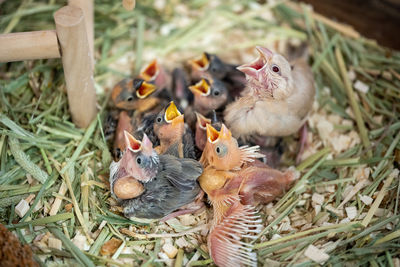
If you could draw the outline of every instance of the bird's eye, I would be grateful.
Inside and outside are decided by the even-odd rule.
[[[162,122],[162,118],[161,117],[157,117],[156,121],[157,123],[161,123]]]
[[[280,72],[280,68],[276,65],[273,65],[272,67],[272,71],[276,73],[279,73]]]
[[[215,90],[213,93],[214,96],[219,96],[220,95],[220,91],[219,90]]]
[[[129,102],[133,101],[133,96],[129,96],[127,99],[128,103]]]
[[[216,146],[215,151],[219,158],[220,157],[224,157],[227,153],[227,148],[226,146],[221,144],[221,145]]]
[[[141,165],[142,161],[141,157],[137,157],[136,161],[138,165]]]

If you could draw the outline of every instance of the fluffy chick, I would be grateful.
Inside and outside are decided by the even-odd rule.
[[[241,97],[227,107],[224,114],[225,121],[236,137],[248,137],[252,135],[271,136],[286,136],[297,132],[304,123],[313,103],[315,92],[314,82],[311,70],[304,59],[299,59],[290,63],[281,55],[273,52],[266,48],[257,46],[259,57],[251,63],[240,66],[238,69],[246,74],[247,82],[247,87],[243,92]]]
[[[184,116],[177,108],[172,100],[169,105],[158,114],[155,119],[153,128],[156,136],[158,137],[160,144],[155,150],[160,154],[170,154],[180,158],[195,158],[194,145],[192,134],[189,128],[185,126],[184,120]]]
[[[170,155],[158,155],[154,149],[150,141],[145,134],[141,142],[125,131],[125,136],[127,147],[120,161],[112,163],[110,167],[110,184],[112,193],[114,196],[116,191],[122,191],[120,187],[138,186],[138,183],[128,183],[129,179],[136,179],[143,188],[140,195],[130,199],[125,199],[117,198],[122,206],[126,217],[144,218],[149,219],[159,219],[168,215],[178,209],[194,201],[200,192],[200,188],[197,182],[197,178],[202,174],[202,167],[197,161],[190,159],[180,159]],[[124,190],[125,191],[139,191],[135,189]],[[118,182],[119,179],[124,179],[123,182]]]

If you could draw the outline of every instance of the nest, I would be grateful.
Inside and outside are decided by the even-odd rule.
[[[310,60],[317,87],[317,97],[308,121],[311,130],[308,137],[309,145],[297,169],[302,173],[299,181],[280,199],[259,208],[265,226],[253,245],[260,263],[271,265],[348,264],[395,265],[400,263],[399,238],[399,218],[400,104],[400,54],[362,37],[351,28],[328,19],[312,11],[309,7],[287,2],[261,3],[255,0],[240,4],[233,1],[148,1],[139,1],[133,12],[125,11],[120,3],[96,3],[95,8],[96,83],[100,110],[99,117],[85,130],[77,129],[70,121],[60,60],[53,60],[0,64],[0,132],[0,222],[16,233],[19,239],[32,247],[37,260],[49,266],[62,264],[109,265],[140,264],[190,266],[213,264],[207,252],[206,239],[211,212],[206,210],[199,214],[184,215],[164,223],[135,222],[120,216],[109,208],[114,204],[109,192],[108,171],[111,157],[102,128],[111,87],[118,81],[137,72],[141,66],[156,57],[168,68],[174,67],[174,62],[182,62],[205,51],[217,54],[230,63],[248,62],[255,57],[253,47],[260,44],[282,52],[307,40],[310,50]],[[17,1],[0,2],[3,17],[0,26],[2,32],[40,30],[53,27],[52,13],[62,6],[52,1],[23,2],[19,7]],[[287,137],[283,166],[293,165],[297,143],[296,137]]]

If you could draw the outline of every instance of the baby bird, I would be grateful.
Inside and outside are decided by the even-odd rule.
[[[128,110],[137,110],[140,112],[144,112],[156,106],[161,101],[157,98],[150,95],[156,91],[156,86],[141,79],[124,79],[115,86],[112,91],[111,97],[116,107],[121,109]]]
[[[184,115],[179,111],[173,101],[171,101],[167,108],[164,109],[156,116],[153,128],[155,134],[158,138],[160,142],[159,146],[154,149],[160,154],[170,154],[180,158],[195,158],[194,144],[193,141],[192,134],[189,128],[185,127],[184,119]]]
[[[213,110],[217,110],[222,107],[227,103],[229,93],[224,83],[218,79],[214,79],[210,78],[206,79],[203,78],[196,84],[189,87],[190,91],[194,94],[194,109],[200,113],[205,115],[209,113],[209,112]]]
[[[201,160],[205,169],[199,179],[201,188],[206,192],[214,208],[214,218],[208,240],[208,246],[214,262],[219,266],[227,266],[256,265],[257,259],[256,255],[252,251],[251,244],[239,241],[244,237],[253,238],[255,233],[259,233],[261,222],[256,214],[255,206],[261,203],[268,203],[284,193],[298,176],[298,172],[289,170],[284,173],[269,167],[261,162],[253,159],[263,156],[257,153],[259,147],[254,147],[242,149],[238,148],[237,141],[223,124],[219,132],[207,123],[207,142]],[[242,154],[239,158],[236,154]],[[247,151],[244,153],[240,150]]]
[[[245,74],[247,79],[247,87],[242,93],[240,98],[227,107],[224,114],[225,121],[232,131],[235,137],[248,137],[252,135],[271,136],[286,136],[297,132],[304,123],[313,103],[315,92],[314,82],[311,70],[304,59],[299,59],[290,63],[281,55],[273,52],[266,48],[257,46],[259,57],[251,63],[240,66],[237,68]]]
[[[117,197],[124,210],[124,216],[129,217],[152,219],[159,219],[168,215],[180,208],[194,201],[200,192],[200,188],[197,182],[197,178],[202,174],[202,167],[197,161],[190,159],[180,159],[170,155],[158,155],[153,148],[150,141],[145,134],[141,142],[137,140],[127,132],[124,133],[127,147],[120,161],[112,163],[110,167],[110,185],[112,194]],[[134,197],[128,198],[129,194],[124,195],[121,199],[116,192],[132,192]],[[133,178],[137,182],[132,182]]]
[[[252,250],[252,244],[241,241],[244,237],[253,238],[255,233],[259,232],[261,228],[261,222],[254,206],[241,204],[239,193],[239,188],[232,190],[224,190],[224,185],[237,176],[237,173],[244,164],[249,162],[253,162],[255,158],[263,156],[257,153],[257,147],[250,148],[246,147],[239,148],[236,141],[231,135],[230,131],[223,124],[219,132],[209,124],[207,124],[207,143],[201,159],[203,166],[206,166],[202,175],[200,176],[199,181],[202,188],[207,194],[210,201],[213,206],[214,216],[208,240],[208,247],[211,256],[217,266],[238,266],[247,265],[256,266],[257,260],[256,254]]]

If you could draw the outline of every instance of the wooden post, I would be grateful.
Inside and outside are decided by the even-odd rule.
[[[69,0],[68,3],[71,7],[72,6],[78,7],[82,9],[84,15],[85,23],[87,34],[90,52],[91,52],[91,56],[93,63],[93,67],[94,65],[94,9],[93,4],[94,0]]]
[[[53,30],[46,31],[25,32],[17,33],[13,33],[0,35],[0,62],[8,62],[26,60],[40,59],[59,58],[60,54],[57,38],[56,32]]]
[[[71,6],[66,6],[55,12],[54,17],[56,25],[56,29],[59,42],[62,52],[62,59],[70,109],[74,123],[80,127],[87,127],[95,117],[97,112],[96,105],[96,97],[94,85],[92,62],[86,31],[83,11],[79,8]]]

